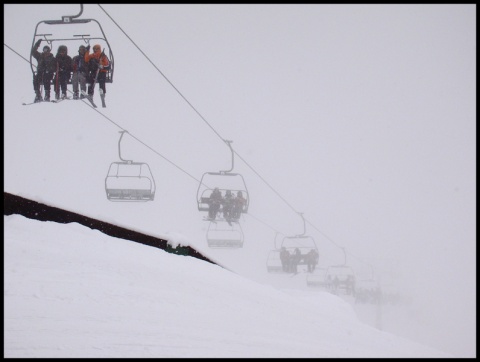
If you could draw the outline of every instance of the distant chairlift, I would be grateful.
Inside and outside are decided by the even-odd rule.
[[[34,33],[32,44],[32,49],[37,40],[42,39],[43,41],[39,49],[40,54],[45,45],[49,46],[54,57],[59,45],[65,45],[68,49],[68,53],[72,58],[78,54],[78,49],[80,45],[99,44],[110,61],[110,68],[106,74],[106,83],[112,83],[114,71],[114,58],[111,47],[103,30],[99,22],[94,19],[77,19],[83,12],[83,4],[81,4],[80,14],[63,16],[61,20],[43,20],[37,23]],[[36,75],[36,67],[33,63],[34,58],[30,53],[30,64],[33,75]],[[56,81],[54,77],[52,84]],[[68,83],[71,84],[71,78]],[[57,45],[57,49],[53,48]],[[94,52],[91,48],[90,52]]]
[[[105,181],[105,187],[107,199],[111,201],[153,201],[155,195],[156,187],[154,179],[150,169],[147,163],[139,162],[134,162],[131,160],[124,160],[121,156],[121,142],[123,135],[128,131],[120,131],[121,135],[118,144],[119,157],[123,162],[113,162],[110,166]]]
[[[285,248],[288,253],[293,256],[296,248],[298,248],[301,254],[300,258],[297,263],[297,266],[307,266],[308,262],[306,256],[311,250],[315,250],[318,254],[318,250],[314,238],[305,234],[306,231],[305,226],[305,220],[302,213],[299,213],[303,221],[304,230],[302,234],[291,236],[285,236],[282,240],[279,247],[277,247],[277,235],[275,236],[274,243],[274,249],[269,252],[266,263],[267,271],[270,273],[284,273],[284,267],[281,260],[280,255],[282,248]]]
[[[333,265],[315,270],[314,273],[308,274],[306,278],[307,286],[312,287],[322,288],[336,294],[343,290],[347,294],[352,294],[355,287],[356,276],[352,268],[347,265],[345,248],[341,247],[344,255],[344,260],[343,264]]]
[[[246,201],[241,213],[247,213],[250,201],[248,191],[243,176],[238,173],[232,173],[234,166],[234,152],[231,146],[232,141],[224,140],[231,150],[232,161],[230,170],[215,172],[207,172],[203,174],[197,191],[197,203],[199,211],[208,213],[210,202],[210,196],[214,188],[218,187],[224,198],[227,190],[230,190],[235,197],[239,191],[241,192]],[[221,205],[217,215],[217,220],[223,219],[223,205]],[[207,216],[205,219],[209,220]]]
[[[334,294],[340,294],[353,295],[355,291],[356,278],[353,270],[350,266],[346,265],[330,265],[326,270],[324,277],[324,287],[329,291]],[[307,286],[309,282],[307,279]],[[312,282],[310,279],[310,284]]]

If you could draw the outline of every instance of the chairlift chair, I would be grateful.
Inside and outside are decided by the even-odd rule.
[[[245,199],[245,203],[241,213],[247,213],[248,211],[250,201],[248,192],[244,178],[241,174],[232,172],[234,165],[234,152],[230,141],[225,140],[225,142],[230,148],[232,157],[232,161],[230,170],[215,172],[205,172],[202,176],[197,191],[197,202],[198,210],[202,212],[209,212],[210,198],[211,194],[216,186],[220,191],[224,197],[226,192],[229,189],[235,197],[240,191]],[[223,206],[220,206],[219,215],[223,214]]]
[[[210,196],[216,186],[222,194],[222,196],[225,196],[227,190],[230,190],[235,197],[239,191],[240,191],[245,199],[245,204],[241,212],[246,213],[248,212],[249,202],[249,196],[243,176],[237,173],[228,173],[220,171],[221,172],[207,172],[203,174],[201,179],[197,193],[197,200],[198,210],[204,212],[204,211],[209,212]],[[220,205],[219,214],[223,214],[223,205]]]
[[[114,162],[111,164],[105,180],[105,187],[108,200],[113,201],[153,201],[155,194],[155,183],[150,169],[148,164],[140,162],[130,162]]]
[[[207,242],[209,247],[214,248],[222,248],[226,249],[239,248],[243,247],[244,241],[244,236],[242,228],[240,222],[211,221],[209,224],[206,235]]]
[[[346,294],[352,294],[355,288],[355,284],[356,280],[355,274],[353,270],[350,266],[342,264],[344,265],[330,265],[327,269],[325,275],[327,288],[332,291],[336,294],[340,291],[342,291]]]
[[[267,271],[271,273],[279,273],[283,272],[283,268],[280,256],[281,249],[284,248],[288,251],[290,255],[293,255],[294,251],[298,248],[301,254],[301,257],[297,265],[302,266],[306,266],[308,263],[305,257],[312,249],[318,251],[315,241],[311,236],[299,235],[289,236],[284,237],[279,248],[274,249],[269,251],[266,264],[267,266]]]
[[[323,267],[316,267],[313,273],[308,273],[306,277],[306,283],[308,287],[319,288],[327,288],[327,284],[326,275],[327,268]]]
[[[54,45],[66,45],[72,58],[76,55],[80,45],[99,44],[110,61],[110,68],[106,74],[106,83],[112,83],[114,71],[114,56],[109,42],[99,22],[94,19],[77,19],[83,12],[83,4],[81,4],[80,14],[63,16],[61,20],[43,20],[37,23],[34,32],[32,43],[32,49],[36,41],[40,39],[47,43],[54,55]],[[30,53],[30,64],[33,75],[36,75],[36,67],[33,63],[34,58]],[[70,78],[68,84],[73,84]]]
[[[121,156],[120,145],[123,135],[128,131],[120,131],[121,135],[118,144],[118,150],[121,161],[112,162],[109,168],[105,181],[105,187],[107,199],[111,201],[153,201],[155,196],[156,186],[151,170],[147,163],[141,162],[134,162],[130,160],[124,160]]]
[[[302,266],[309,265],[306,256],[312,249],[318,251],[314,238],[305,234],[305,221],[303,217],[303,214],[299,213],[303,221],[304,230],[302,234],[291,236],[285,236],[277,248],[277,235],[275,235],[274,244],[274,249],[269,251],[266,263],[268,273],[280,273],[284,272],[280,256],[280,253],[283,247],[288,251],[290,255],[294,255],[294,250],[298,248],[301,254],[300,260],[298,262],[297,266]]]

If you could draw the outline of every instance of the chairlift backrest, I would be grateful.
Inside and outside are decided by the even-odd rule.
[[[285,236],[282,240],[280,247],[280,248],[284,247],[288,249],[295,249],[296,247],[304,249],[318,249],[314,240],[313,237],[305,235],[297,235],[293,236]]]
[[[209,199],[215,187],[218,187],[222,194],[222,197],[225,197],[227,190],[230,190],[235,198],[240,190],[245,201],[245,203],[241,213],[247,213],[250,201],[249,198],[249,194],[244,179],[242,175],[238,173],[214,172],[205,172],[201,178],[197,192],[197,203],[199,211],[208,211],[209,207]]]
[[[327,267],[326,277],[334,278],[336,277],[341,280],[346,280],[349,276],[355,278],[355,274],[352,268],[348,266],[342,265],[335,265]]]
[[[154,179],[148,164],[139,162],[113,162],[110,166],[109,170],[105,179],[105,187],[107,198],[111,201],[153,201],[155,195],[156,187]]]

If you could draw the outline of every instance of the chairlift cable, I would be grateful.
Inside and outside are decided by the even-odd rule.
[[[223,142],[224,140],[218,132],[215,129],[187,99],[174,85],[156,65],[150,59],[132,39],[128,35],[107,12],[103,8],[99,3],[98,5],[112,21],[125,35],[132,43],[142,54],[163,77],[194,111],[211,129]]]
[[[92,107],[88,102],[84,102],[86,105],[113,124],[121,130],[128,132],[130,136],[143,145],[148,148],[153,152],[192,178],[197,182],[200,181],[183,169],[152,148],[135,136],[129,132],[117,123],[97,109]],[[276,229],[265,222],[261,220],[252,214],[250,212],[248,215],[276,232]],[[25,60],[29,64],[29,60],[23,57],[22,55],[6,44],[3,44],[14,53]],[[71,90],[67,89],[67,92],[73,93]]]
[[[149,58],[140,48],[105,10],[99,3],[98,5],[112,21],[136,47],[152,65],[164,78],[184,100],[223,142],[225,142],[225,140],[215,129],[187,99]],[[277,191],[244,159],[235,151],[232,151],[268,186],[268,187],[295,212],[298,213],[294,207]],[[189,176],[196,181],[199,182],[197,178],[192,175],[162,155],[154,149],[146,144],[135,136],[130,134],[133,138],[159,156]],[[119,128],[125,131],[125,129],[103,114],[99,110],[95,109],[101,115]],[[336,243],[317,228],[310,222],[308,223],[313,226],[313,227],[331,242],[338,247]],[[30,63],[30,62],[6,44],[4,43],[5,46]]]
[[[88,102],[84,102],[86,105],[113,124],[121,130],[128,132],[130,136],[140,143],[165,160],[192,178],[197,182],[199,182],[199,180],[167,158],[142,141],[137,137],[129,132],[117,123],[103,113],[99,110],[92,107]],[[275,231],[277,230],[251,213],[248,214],[248,215],[271,229]],[[30,63],[28,59],[24,58],[22,55],[6,44],[3,44],[14,53],[25,60],[28,63]],[[67,89],[67,92],[73,93],[71,90]]]
[[[13,52],[23,59],[28,63],[30,64],[30,61],[24,57],[16,51],[6,44],[4,43],[5,46]],[[36,67],[38,66],[33,65]]]
[[[165,79],[174,89],[200,117],[225,144],[225,140],[215,129],[200,113],[175,86],[155,64],[151,60],[121,27],[107,12],[99,3],[98,5],[112,21],[125,35],[132,43],[152,65]],[[254,170],[252,166],[247,162],[235,151],[234,152],[262,181],[266,183],[269,188],[287,204],[290,208],[296,212],[295,208],[291,205],[262,177]]]
[[[131,133],[128,134],[138,142],[146,147],[172,165],[184,173],[189,176],[197,182],[199,182],[199,180],[188,172],[179,166],[174,163],[147,144]],[[120,129],[124,131],[128,131],[99,110],[95,108],[90,106],[88,103],[84,102],[87,105],[93,110],[113,124]],[[29,61],[11,47],[4,43],[4,45],[20,57],[30,63]],[[74,93],[68,89],[66,90],[70,93]]]
[[[108,13],[99,3],[98,5],[104,12],[112,21],[125,35],[132,43],[162,76],[197,114],[224,143],[225,140],[215,129],[200,113],[174,85],[165,75],[151,60],[120,26]],[[296,213],[298,213],[295,208],[260,175],[252,166],[235,151],[232,151],[264,182],[282,201],[283,201]],[[332,239],[328,237],[317,228],[314,228],[327,238],[331,242],[336,246],[339,247]],[[309,224],[314,225],[309,222]]]

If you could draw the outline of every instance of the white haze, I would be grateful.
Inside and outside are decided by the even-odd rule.
[[[382,329],[460,357],[476,357],[476,202],[476,102],[476,18],[474,5],[101,5],[206,120],[225,139],[233,140],[233,147],[280,195],[309,221],[306,229],[320,247],[320,265],[339,264],[344,258],[341,246],[347,251],[347,262],[360,274],[369,273],[371,264],[377,277],[395,274],[397,286],[409,302],[385,319]],[[246,244],[239,250],[210,250],[205,241],[206,226],[195,206],[198,181],[204,172],[229,169],[230,150],[97,5],[85,5],[82,17],[99,20],[115,53],[115,83],[107,85],[107,109],[99,108],[105,118],[80,101],[20,106],[34,97],[29,64],[5,46],[4,50],[4,190],[12,193],[196,248],[200,252],[248,280],[280,291],[295,289],[304,298],[328,298],[321,292],[307,290],[304,275],[281,278],[268,274],[265,265],[269,250],[274,248],[275,229],[287,236],[303,232],[302,219],[237,157],[234,169],[245,177],[251,199],[250,212],[241,219]],[[110,163],[118,160],[118,130],[125,129],[144,143],[126,136],[122,142],[124,156],[150,164],[158,186],[154,203],[111,203],[105,198],[104,179]],[[36,23],[78,13],[78,5],[8,5],[4,5],[4,44],[28,59]],[[372,312],[353,306],[360,320],[375,326]]]

